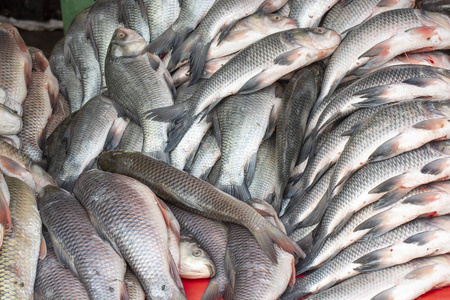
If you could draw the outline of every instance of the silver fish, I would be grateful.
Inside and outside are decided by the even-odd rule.
[[[128,294],[129,300],[145,300],[145,294],[138,280],[133,272],[128,268],[127,269],[124,279]]]
[[[123,134],[117,149],[120,150],[129,151],[131,152],[136,151],[140,151],[142,150],[143,142],[143,132],[142,127],[133,122],[130,122],[127,126]]]
[[[146,9],[147,15],[148,25],[150,32],[150,40],[152,41],[156,39],[166,31],[176,20],[180,12],[180,7],[181,1],[177,0],[142,0],[144,5]]]
[[[215,267],[208,254],[197,241],[187,236],[182,236],[180,242],[180,253],[181,257],[180,262],[180,278],[192,279],[209,278],[215,276]]]
[[[122,20],[126,27],[140,34],[144,40],[148,43],[150,42],[150,31],[148,22],[147,9],[144,5],[144,2],[141,0],[120,0],[120,7],[123,20]]]
[[[186,171],[192,175],[201,179],[206,180],[211,170],[221,155],[220,148],[214,135],[212,131],[207,133],[203,139],[191,164],[188,164],[185,168]]]
[[[291,6],[289,17],[294,20],[297,24],[299,28],[318,27],[321,20],[325,13],[337,3],[340,1],[338,0],[322,0],[318,1],[312,0],[293,0]]]
[[[0,135],[13,135],[17,134],[21,131],[22,127],[22,119],[8,107],[3,105],[4,104],[0,104]]]

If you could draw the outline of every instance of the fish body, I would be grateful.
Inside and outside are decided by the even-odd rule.
[[[340,1],[334,0],[322,0],[318,1],[312,0],[293,0],[291,6],[289,17],[294,20],[297,24],[299,28],[304,28],[315,27],[319,26],[320,21],[327,11]]]
[[[199,147],[191,164],[187,165],[185,168],[186,171],[192,175],[205,181],[211,170],[220,157],[221,153],[220,148],[214,135],[212,131],[205,135]]]
[[[176,0],[142,0],[143,3],[146,9],[148,25],[150,33],[150,40],[153,41],[165,32],[177,19],[180,12],[180,1]]]
[[[148,44],[150,41],[150,31],[148,23],[148,19],[146,8],[142,0],[134,1],[136,0],[120,0],[121,12],[124,16],[124,22],[126,27],[139,33]]]
[[[180,241],[180,277],[188,279],[192,279],[209,278],[215,276],[215,267],[208,254],[202,247],[200,244],[193,239],[187,236],[188,237],[182,237]]]
[[[13,135],[17,134],[21,131],[22,127],[22,120],[19,115],[18,115],[8,107],[2,104],[0,104],[0,135]]]
[[[130,122],[127,126],[123,134],[118,147],[118,150],[131,151],[129,152],[136,151],[140,151],[142,150],[143,140],[143,132],[141,127],[135,123],[134,122]]]

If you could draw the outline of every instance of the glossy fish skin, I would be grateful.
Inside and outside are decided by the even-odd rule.
[[[309,299],[314,300],[337,299],[335,300],[354,299],[368,300],[375,299],[380,299],[374,297],[397,299],[397,297],[404,299],[414,299],[430,290],[443,287],[449,284],[450,272],[449,262],[450,257],[448,254],[429,258],[420,258],[405,264],[400,265],[374,272],[365,274],[360,274],[318,294],[310,296]]]
[[[130,122],[127,126],[123,134],[118,147],[117,149],[131,152],[136,151],[140,151],[142,150],[143,142],[143,131],[141,127],[135,123],[134,122]]]
[[[2,173],[1,171],[0,174],[0,201],[1,205],[0,228],[0,247],[5,234],[5,231],[7,228],[10,229],[11,223],[11,216],[9,207],[10,203],[10,194],[8,186]]]
[[[157,122],[146,119],[147,111],[151,109],[173,105],[173,86],[170,80],[170,76],[164,65],[158,57],[150,53],[143,51],[147,44],[141,36],[132,30],[124,28],[118,28],[114,34],[109,50],[106,63],[106,78],[108,87],[108,91],[112,99],[117,102],[131,113],[139,121],[144,133],[144,139],[142,151],[152,156],[165,161],[170,161],[169,155],[166,151],[168,137],[167,134],[169,124]],[[122,74],[122,76],[117,76],[117,74]]]
[[[219,171],[219,175],[215,183],[217,188],[239,199],[244,201],[248,200],[251,196],[248,190],[248,184],[252,179],[254,172],[254,166],[258,149],[264,138],[270,137],[277,119],[279,109],[281,105],[281,86],[277,85],[272,85],[258,92],[247,95],[238,95],[232,96],[218,106],[216,110],[217,116],[217,123],[214,124],[215,128],[216,137],[221,146],[221,163]]]
[[[182,236],[180,242],[180,278],[192,279],[209,278],[215,276],[215,267],[208,254],[197,241],[187,236]]]
[[[297,24],[299,28],[304,28],[315,27],[319,26],[320,21],[327,11],[340,1],[338,0],[322,0],[318,1],[312,0],[293,0],[290,8],[289,18],[293,19]]]
[[[91,34],[89,37],[91,40],[87,39],[85,31],[88,23],[88,17],[91,7],[88,7],[79,13],[73,20],[67,32],[64,47],[64,53],[65,61],[70,63],[77,77],[81,82],[83,92],[81,106],[76,101],[76,105],[71,106],[71,111],[72,113],[78,110],[92,98],[99,94],[102,86],[102,64],[100,58],[97,53],[98,49],[93,46]],[[88,26],[93,26],[90,22]],[[109,45],[109,39],[106,48]],[[112,0],[111,4],[116,0]],[[105,30],[105,34],[109,33]],[[103,62],[105,58],[103,55]]]
[[[0,104],[0,135],[13,135],[17,134],[21,131],[22,125],[22,119],[8,107],[3,105],[4,104]]]
[[[145,294],[138,280],[133,272],[128,268],[127,267],[127,271],[126,271],[124,280],[126,287],[129,299],[130,300],[145,300]]]
[[[186,172],[187,172],[194,176],[203,180],[206,180],[211,170],[220,157],[221,153],[220,148],[214,135],[212,131],[210,133],[206,133],[205,137],[203,139],[191,164],[187,165],[185,168]]]
[[[2,58],[0,62],[0,85],[7,93],[9,98],[17,103],[22,104],[27,94],[27,89],[30,83],[31,77],[32,60],[29,52],[17,29],[12,25],[5,23],[0,23],[0,38],[2,41],[0,49],[0,57]]]
[[[108,243],[99,237],[91,223],[88,213],[78,201],[67,192],[57,187],[51,186],[47,186],[39,196],[38,205],[42,220],[44,224],[49,231],[53,246],[60,260],[76,274],[86,289],[90,298],[95,299],[121,299],[124,285],[123,281],[126,269],[125,263],[123,260]]]
[[[49,139],[48,138],[59,125],[62,122],[70,115],[70,109],[69,104],[62,94],[60,93],[58,96],[57,100],[53,109],[53,112],[51,117],[45,128],[46,135],[46,139]]]
[[[139,33],[146,42],[150,42],[150,30],[149,28],[146,9],[142,0],[120,0],[121,12],[124,16],[124,22],[126,27]]]
[[[419,3],[419,7],[426,10],[431,11],[439,12],[448,14],[449,10],[450,12],[450,7],[448,2],[445,0],[424,0]]]
[[[141,283],[147,297],[153,299],[185,299],[184,290],[178,288],[177,284],[180,280],[175,263],[171,257],[169,250],[168,230],[162,205],[150,189],[137,181],[118,174],[115,174],[94,170],[81,174],[75,185],[74,193],[99,225],[101,231],[117,248],[133,270]],[[127,230],[118,228],[117,224],[126,224]],[[132,196],[133,202],[128,201]],[[174,272],[174,278],[170,275]],[[162,290],[161,286],[166,286]]]
[[[42,226],[35,198],[34,193],[24,182],[18,179],[10,177],[5,178],[11,197],[10,208],[12,221],[11,230],[6,231],[0,251],[0,297],[3,299],[32,299],[41,240],[41,230]]]
[[[292,71],[328,56],[337,46],[340,41],[340,37],[337,33],[321,28],[313,29],[294,29],[276,33],[264,38],[242,50],[220,69],[210,78],[206,80],[191,98],[174,106],[150,111],[148,117],[163,122],[178,122],[177,127],[172,135],[174,144],[178,142],[192,123],[197,115],[204,111],[209,112],[225,97],[237,93],[251,93],[268,86],[284,75]],[[266,49],[262,53],[261,49]]]
[[[177,19],[180,12],[180,1],[176,0],[142,0],[143,3],[146,9],[147,15],[148,24],[150,32],[150,40],[152,41],[156,39],[166,31],[175,21]]]
[[[139,180],[151,188],[157,195],[168,202],[203,216],[216,220],[241,224],[249,229],[272,261],[276,261],[273,240],[289,253],[294,253],[300,257],[305,256],[299,247],[283,233],[267,221],[252,208],[246,204],[227,194],[218,190],[208,183],[175,168],[163,162],[140,153],[126,153],[118,151],[110,151],[100,155],[97,163],[103,170],[122,174]]]
[[[70,108],[71,112],[77,111],[81,107],[83,100],[83,90],[82,83],[76,74],[71,64],[65,59],[64,51],[65,39],[63,38],[57,42],[53,48],[49,61],[52,72],[58,80],[60,93],[68,100],[70,104]]]
[[[118,144],[122,134],[126,127],[127,122],[118,116],[118,113],[111,100],[105,96],[99,95],[90,100],[77,114],[73,119],[65,134],[63,139],[66,145],[66,157],[59,173],[55,176],[55,180],[65,189],[71,191],[73,187],[74,182],[83,171],[90,168],[97,156],[105,149],[114,149]]]
[[[220,299],[229,287],[228,280],[225,273],[225,264],[224,266],[228,228],[221,222],[215,221],[192,213],[170,204],[168,205],[180,224],[181,230],[185,232],[197,240],[211,257],[215,267],[215,275],[210,281],[202,297],[203,300],[214,299]]]
[[[41,50],[34,48],[30,48],[30,52],[33,60],[33,70],[31,76],[31,81],[27,96],[23,103],[23,113],[22,118],[23,124],[21,132],[18,135],[22,142],[22,146],[21,151],[30,157],[33,161],[38,162],[42,160],[42,147],[45,141],[46,134],[44,130],[46,125],[52,114],[52,108],[55,104],[59,93],[58,81],[50,71],[49,63]]]
[[[313,230],[317,227],[317,224],[316,224],[309,226],[305,227],[301,227],[296,229],[291,233],[290,232],[289,237],[293,239],[297,243],[302,242],[300,241],[309,235],[312,234]]]

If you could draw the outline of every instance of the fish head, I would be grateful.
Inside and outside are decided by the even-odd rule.
[[[36,185],[36,190],[38,193],[45,187],[50,185],[53,186],[57,186],[57,184],[55,180],[43,169],[38,165],[34,163],[32,163],[30,167],[30,173],[31,173]]]
[[[138,55],[142,53],[147,45],[147,42],[143,39],[141,35],[131,29],[120,27],[114,32],[109,48],[109,55],[113,57],[129,57]]]
[[[262,33],[266,35],[286,30],[298,28],[298,26],[295,21],[287,17],[284,17],[276,14],[272,14],[262,15],[256,14],[247,18],[246,21],[249,30],[254,30]]]
[[[215,274],[215,268],[214,264],[207,253],[194,239],[187,237],[182,237],[180,243],[180,277],[190,279],[207,278],[212,278]]]
[[[24,52],[28,53],[28,49],[20,34],[17,29],[13,25],[6,23],[0,23],[0,36],[4,35],[8,35],[9,37],[13,38],[15,42],[18,46],[21,51]]]
[[[307,48],[314,51],[318,51],[323,53],[324,57],[330,55],[339,45],[341,41],[341,36],[336,32],[332,30],[320,27],[315,28],[306,28],[294,29],[284,32],[283,38],[285,42],[289,44],[294,48]]]
[[[100,169],[103,170],[107,170],[111,171],[114,170],[118,163],[118,159],[127,153],[124,151],[116,150],[118,151],[111,151],[105,152],[100,155],[99,156],[97,160],[97,164]]]

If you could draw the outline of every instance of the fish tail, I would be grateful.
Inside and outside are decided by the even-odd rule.
[[[174,47],[170,60],[168,64],[167,68],[169,71],[173,71],[176,67],[178,63],[188,58],[191,54],[193,50],[193,46],[197,43],[198,37],[196,33],[195,35],[195,30],[190,36],[177,47]]]
[[[217,184],[216,187],[217,188],[232,196],[245,202],[251,198],[251,196],[247,186],[245,182],[244,182],[240,185],[225,185]]]
[[[195,116],[189,115],[191,114],[186,113],[183,117],[183,119],[175,125],[169,134],[168,138],[168,142],[165,150],[167,153],[175,149],[186,133],[195,121]]]
[[[179,31],[175,31],[171,26],[162,34],[155,40],[150,43],[147,47],[147,50],[152,53],[159,55],[166,53],[172,48],[176,49],[178,45],[180,45],[187,37],[191,30],[188,28],[183,29]]]
[[[170,164],[170,157],[169,153],[164,151],[165,150],[161,150],[157,151],[149,152],[145,152],[143,153],[151,157],[152,157],[161,161],[163,161]]]
[[[185,107],[183,102],[170,106],[153,109],[147,112],[147,114],[146,118],[161,122],[177,122],[181,121],[185,118],[187,117],[188,113],[187,109]]]
[[[296,300],[301,298],[309,294],[310,292],[303,289],[299,283],[301,283],[301,280],[302,278],[298,279],[297,279],[296,283],[292,289],[289,289],[289,288],[281,295],[280,299],[283,300]]]
[[[207,42],[202,41],[198,39],[194,45],[193,45],[190,58],[190,86],[196,83],[199,79],[203,71],[206,59],[211,43],[211,41]]]
[[[222,299],[226,289],[228,288],[229,284],[227,281],[227,286],[221,288],[220,282],[215,278],[212,278],[209,282],[208,286],[207,287],[202,296],[201,300],[218,300]]]

